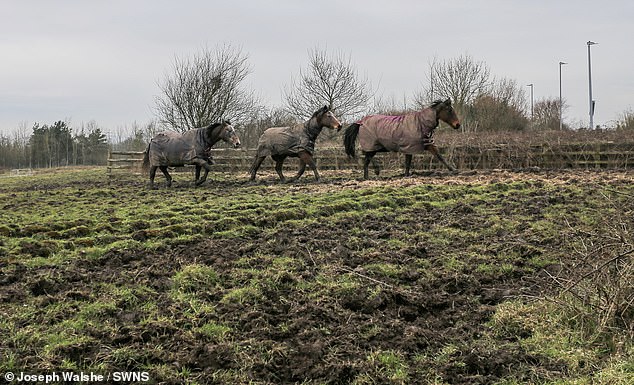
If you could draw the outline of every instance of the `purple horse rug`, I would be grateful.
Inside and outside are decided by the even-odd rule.
[[[436,112],[431,108],[427,108],[421,111],[404,115],[393,116],[385,115],[371,115],[363,118],[357,122],[360,125],[359,130],[359,142],[362,150],[366,152],[384,151],[401,152],[408,154],[415,154],[424,152],[426,145],[433,143],[432,136],[433,132],[437,125]]]
[[[209,151],[210,147],[207,143],[205,136],[206,128],[200,128],[187,131],[182,134],[172,131],[165,131],[158,134],[151,140],[149,148],[149,160],[150,166],[173,166],[189,164],[196,158],[207,160],[209,159]]]
[[[301,151],[305,151],[311,154],[314,152],[315,143],[304,124],[300,124],[290,127],[273,127],[266,130],[259,139],[257,150],[257,156],[262,157],[279,155],[292,156],[297,156]]]

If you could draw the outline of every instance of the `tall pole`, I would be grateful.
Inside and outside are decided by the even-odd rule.
[[[568,64],[566,62],[560,61],[559,64],[559,126],[560,132],[563,128],[562,120],[563,118],[563,108],[562,87],[562,65]]]
[[[594,116],[594,103],[592,93],[592,87],[591,64],[591,51],[590,49],[591,45],[594,45],[598,43],[591,41],[587,41],[588,55],[588,68],[589,90],[589,128],[590,130],[594,129],[593,114]]]
[[[530,86],[531,91],[530,95],[531,103],[531,121],[533,121],[534,115],[534,107],[533,90],[534,84],[532,83],[527,85],[529,88]]]

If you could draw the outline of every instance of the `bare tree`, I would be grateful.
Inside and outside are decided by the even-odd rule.
[[[562,108],[558,99],[552,98],[544,98],[534,103],[534,115],[532,124],[534,128],[544,130],[555,130],[559,129],[560,108]],[[565,111],[566,106],[564,102],[563,107]]]
[[[371,87],[367,79],[360,77],[351,62],[350,56],[345,57],[341,54],[334,56],[329,56],[325,50],[314,49],[309,52],[309,64],[305,70],[300,70],[298,79],[293,78],[290,85],[285,88],[284,92],[286,107],[291,114],[301,119],[309,118],[320,106],[327,105],[332,109],[344,120],[354,117],[366,112],[370,100],[372,96]]]
[[[155,111],[160,123],[174,129],[183,131],[222,120],[240,120],[246,116],[257,103],[254,92],[243,88],[242,83],[250,72],[247,56],[237,49],[229,45],[225,45],[214,50],[204,49],[200,54],[182,59],[176,58],[173,67],[173,74],[166,77],[159,85],[162,94],[156,97]]]
[[[617,120],[616,123],[616,129],[619,130],[634,130],[634,111],[630,109],[629,109],[625,111],[624,111]]]
[[[472,103],[469,114],[472,121],[472,129],[492,131],[509,130],[513,131],[522,130],[528,125],[528,120],[525,113],[526,103],[526,99],[525,90],[517,84],[516,80],[505,78],[501,78],[493,82],[486,93],[480,94]]]
[[[434,100],[447,98],[451,98],[454,105],[459,111],[473,102],[478,96],[487,92],[491,84],[490,74],[490,70],[484,62],[476,62],[470,55],[463,55],[457,58],[440,61],[435,58],[429,65],[429,72],[427,76],[428,83],[419,94],[415,96],[416,102],[420,105],[425,105]]]

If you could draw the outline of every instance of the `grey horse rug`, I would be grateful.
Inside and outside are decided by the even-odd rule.
[[[290,156],[297,156],[302,151],[306,151],[311,154],[314,152],[315,140],[310,138],[317,137],[303,124],[299,124],[291,127],[273,127],[266,130],[261,136],[258,142],[257,153],[258,157],[281,155]]]
[[[150,166],[176,166],[189,164],[196,158],[200,158],[205,160],[209,160],[209,151],[210,147],[206,140],[206,128],[199,128],[187,131],[182,134],[172,131],[165,131],[158,134],[151,140],[149,148],[149,158]]]
[[[386,151],[401,152],[408,154],[423,153],[426,145],[433,143],[432,136],[434,130],[438,124],[435,110],[431,108],[428,108],[411,114],[393,116],[385,115],[371,115],[363,118],[357,122],[360,126],[359,130],[359,142],[362,150],[366,152]]]

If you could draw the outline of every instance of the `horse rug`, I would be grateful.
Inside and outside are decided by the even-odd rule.
[[[360,126],[359,130],[359,142],[362,150],[366,152],[389,151],[410,154],[421,153],[425,151],[425,147],[433,142],[432,136],[434,130],[438,124],[435,111],[429,107],[424,110],[409,114],[396,116],[384,115],[371,115],[363,118],[357,122]]]
[[[299,124],[291,127],[273,127],[266,130],[261,136],[258,142],[257,153],[257,157],[263,157],[275,155],[296,156],[302,151],[306,151],[311,154],[314,152],[315,142],[313,138],[312,140],[303,124]]]
[[[205,128],[200,128],[187,131],[183,134],[172,131],[165,131],[158,134],[151,140],[149,151],[149,160],[151,166],[177,166],[189,164],[196,158],[208,159],[208,155],[209,147],[205,139]]]

